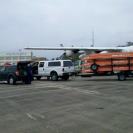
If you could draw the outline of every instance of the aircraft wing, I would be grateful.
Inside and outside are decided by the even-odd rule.
[[[124,47],[27,47],[23,49],[30,50],[77,50],[92,51],[120,51],[124,49]]]

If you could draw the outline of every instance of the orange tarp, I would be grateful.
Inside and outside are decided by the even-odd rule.
[[[99,72],[103,72],[106,71],[104,72],[112,71],[112,67],[110,66],[105,66],[103,67],[99,67],[98,70]]]
[[[121,59],[129,57],[133,57],[133,52],[115,52],[113,53],[105,53],[93,54],[86,56],[85,59],[90,59],[88,60],[94,59],[98,59],[96,58],[101,59],[112,59],[110,58],[114,59],[115,57],[115,59],[119,58],[117,59],[123,58]]]
[[[84,58],[83,59],[84,63],[83,66],[82,64],[83,68],[82,70],[88,72],[92,72],[91,68],[90,68],[93,63],[94,65],[94,63],[98,65],[98,69],[97,72],[109,72],[113,70],[114,71],[126,71],[130,69],[131,70],[133,70],[133,52],[115,52],[111,53],[93,54],[87,56]],[[129,66],[130,64],[130,68]]]
[[[85,73],[92,73],[93,71],[89,69],[87,70],[84,69],[80,72]]]
[[[97,65],[104,66],[111,65],[111,60],[96,60],[95,62]]]

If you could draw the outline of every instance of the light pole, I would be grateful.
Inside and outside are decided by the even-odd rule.
[[[19,50],[19,61],[21,61],[21,54],[22,50],[20,48]]]

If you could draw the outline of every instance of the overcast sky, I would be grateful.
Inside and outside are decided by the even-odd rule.
[[[114,46],[124,44],[128,41],[133,41],[133,0],[0,0],[0,43],[1,51],[18,51],[18,50],[28,46],[59,46],[59,44],[64,44],[65,46],[69,46],[73,45],[78,46],[90,46],[92,43],[92,31],[95,30],[95,46]],[[51,56],[56,54],[45,52],[44,56]]]

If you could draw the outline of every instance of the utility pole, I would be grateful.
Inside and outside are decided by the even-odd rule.
[[[21,61],[21,54],[22,50],[20,48],[19,50],[19,61]]]
[[[94,47],[95,43],[94,33],[94,29],[92,32],[92,42],[91,47]]]

